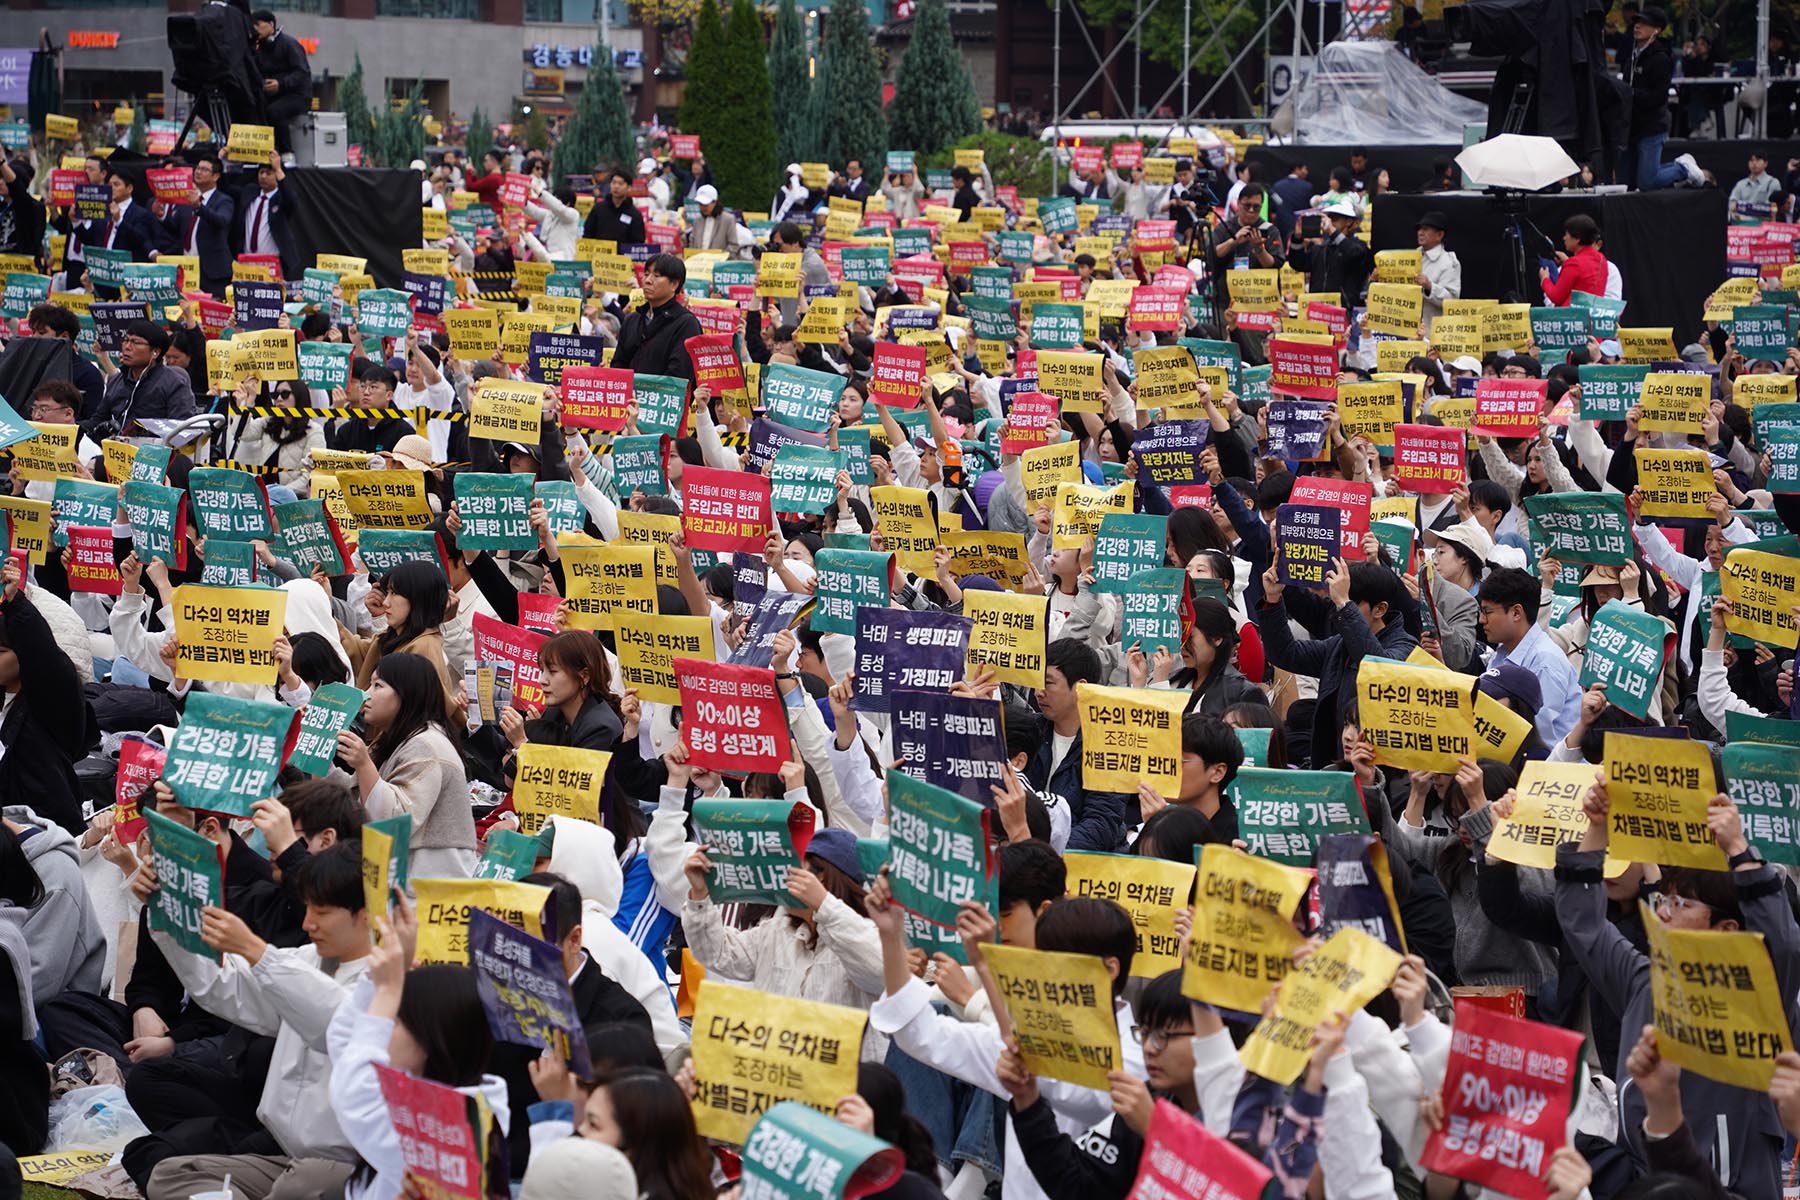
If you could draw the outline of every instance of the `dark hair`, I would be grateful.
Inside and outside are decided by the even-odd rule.
[[[1330,175],[1330,185],[1333,190],[1346,191],[1354,188],[1354,173],[1347,167],[1332,168]]]
[[[1197,692],[1204,692],[1206,684],[1219,677],[1228,669],[1239,642],[1239,635],[1235,618],[1225,604],[1210,595],[1192,601],[1193,621],[1190,636],[1199,635],[1216,644],[1214,661],[1203,679],[1197,679],[1192,685]]]
[[[774,239],[785,245],[793,245],[804,246],[807,240],[807,236],[798,223],[791,220],[786,220],[779,223],[773,232]]]
[[[583,1083],[592,1088],[596,1081],[623,1071],[632,1069],[665,1070],[665,1062],[648,1027],[634,1022],[612,1021],[584,1027],[583,1033],[595,1072]]]
[[[1499,514],[1504,514],[1512,508],[1511,498],[1505,486],[1492,479],[1479,479],[1469,482],[1469,498],[1470,505],[1479,504]]]
[[[555,936],[558,942],[566,941],[570,933],[582,925],[582,897],[578,886],[562,875],[549,871],[536,871],[521,877],[520,882],[548,887],[551,892],[548,903],[553,915]]]
[[[276,23],[276,18],[273,12],[267,9],[259,9],[252,13],[251,18],[253,23],[261,22]]]
[[[43,398],[70,409],[75,416],[80,418],[83,396],[80,390],[70,381],[61,379],[47,379],[39,383],[32,391],[32,401]]]
[[[45,303],[34,307],[28,312],[27,326],[34,330],[42,329],[54,336],[59,336],[74,340],[80,337],[81,331],[80,319],[74,312],[60,305]]]
[[[222,176],[224,172],[223,162],[217,154],[210,151],[204,151],[196,156],[193,161],[193,165],[205,164],[209,165],[214,174]]]
[[[1194,808],[1171,804],[1144,823],[1132,847],[1132,853],[1185,864],[1194,864],[1196,850],[1203,845],[1217,843],[1223,840],[1208,818]]]
[[[1069,898],[1053,902],[1038,920],[1036,932],[1037,948],[1041,950],[1117,958],[1119,972],[1113,983],[1113,998],[1117,1000],[1128,980],[1136,943],[1136,932],[1131,918],[1121,906],[1109,900],[1090,898]]]
[[[383,655],[390,654],[398,648],[410,643],[428,631],[441,628],[448,599],[448,583],[441,566],[421,559],[400,563],[384,577],[384,587],[387,592],[396,593],[409,602],[409,613],[399,627],[390,626],[380,637],[378,647]]]
[[[1034,911],[1044,903],[1061,899],[1067,892],[1066,863],[1046,841],[1030,840],[1005,844],[996,851],[998,878],[998,909],[1003,912],[1018,903],[1025,903]]]
[[[1284,769],[1288,768],[1286,729],[1279,715],[1267,704],[1252,700],[1240,702],[1227,708],[1225,715],[1236,719],[1238,730],[1249,728],[1266,729],[1270,732],[1266,761],[1261,765],[1274,769]]]
[[[653,257],[645,266],[646,274],[653,273],[680,286],[685,283],[686,275],[685,264],[680,256],[665,252]]]
[[[312,631],[305,631],[289,636],[292,654],[291,666],[295,673],[314,690],[324,683],[344,683],[348,681],[348,671],[343,660],[323,634]]]
[[[1732,872],[1685,867],[1666,867],[1662,871],[1663,889],[1667,894],[1698,901],[1707,905],[1712,911],[1711,925],[1716,925],[1728,919],[1743,923],[1738,891]]]
[[[935,1181],[938,1165],[934,1142],[928,1129],[907,1110],[904,1088],[896,1073],[882,1064],[864,1061],[858,1065],[857,1092],[871,1108],[875,1136],[899,1148],[903,1153],[906,1169]]]
[[[1174,511],[1167,519],[1167,540],[1173,547],[1179,561],[1173,565],[1184,567],[1196,554],[1206,549],[1226,550],[1228,547],[1209,512],[1197,507],[1184,507]]]
[[[1017,705],[1007,705],[1003,708],[1002,715],[1008,757],[1022,753],[1029,759],[1037,754],[1043,743],[1042,730],[1033,713]]]
[[[639,1192],[646,1196],[674,1200],[712,1195],[711,1158],[698,1134],[689,1101],[674,1080],[664,1071],[633,1069],[617,1073],[605,1081],[614,1119],[621,1133],[621,1148],[636,1172]]]
[[[344,785],[325,778],[308,778],[285,787],[278,798],[288,810],[296,832],[308,837],[330,830],[334,832],[339,843],[357,840],[368,817],[359,797]]]
[[[122,334],[127,338],[140,338],[147,342],[155,354],[160,358],[167,350],[170,340],[167,331],[160,325],[147,320],[135,320],[128,323]]]
[[[1403,589],[1398,577],[1392,570],[1374,563],[1358,561],[1349,564],[1350,580],[1350,599],[1352,603],[1387,604],[1389,618],[1394,620],[1398,616]]]
[[[489,1063],[494,1045],[491,1030],[477,991],[475,977],[470,967],[454,964],[428,964],[407,972],[396,1018],[426,1054],[422,1077],[456,1088],[479,1085]]]
[[[1182,993],[1181,984],[1182,970],[1177,967],[1151,979],[1140,992],[1135,1011],[1138,1025],[1147,1030],[1166,1030],[1189,1022],[1191,1018],[1190,1002]]]
[[[41,879],[26,854],[20,837],[3,823],[0,823],[0,899],[22,909],[32,909],[44,900],[45,892]],[[29,969],[30,963],[14,965]]]
[[[392,390],[397,388],[400,379],[392,369],[382,365],[375,365],[364,371],[361,377],[361,381],[383,385]]]
[[[1592,245],[1600,236],[1600,229],[1592,216],[1581,213],[1569,216],[1564,225],[1564,234],[1575,237],[1581,245]]]
[[[330,316],[321,310],[308,314],[302,321],[300,327],[300,334],[303,340],[312,340],[322,338],[329,333],[332,326]]]
[[[393,721],[376,735],[369,748],[376,765],[381,766],[414,735],[432,727],[439,729],[456,745],[457,735],[447,724],[444,686],[438,666],[422,656],[410,652],[383,656],[373,673],[399,695],[399,707]]]
[[[339,841],[321,853],[309,855],[296,874],[295,888],[302,901],[309,906],[343,908],[354,914],[365,909],[360,842]]]
[[[1501,567],[1489,571],[1483,580],[1479,599],[1490,602],[1503,610],[1519,604],[1528,621],[1536,621],[1541,599],[1540,580],[1521,568]]]
[[[1220,718],[1191,712],[1183,718],[1181,729],[1182,753],[1196,755],[1208,766],[1223,765],[1228,769],[1219,786],[1221,792],[1231,784],[1243,762],[1244,750],[1236,732]]]
[[[1281,471],[1266,476],[1256,487],[1256,503],[1259,510],[1270,511],[1289,501],[1296,479],[1290,472]]]
[[[1046,652],[1046,668],[1055,668],[1061,673],[1068,686],[1072,688],[1079,682],[1100,683],[1104,681],[1103,667],[1096,651],[1084,640],[1077,638],[1063,638],[1050,642]]]
[[[1247,200],[1261,201],[1266,194],[1266,190],[1260,183],[1248,182],[1240,189],[1237,200],[1240,204]]]
[[[599,640],[590,630],[567,630],[550,636],[539,646],[538,657],[540,670],[555,666],[571,674],[587,673],[587,696],[609,705],[617,712],[617,704],[611,693],[611,681],[609,664]]]

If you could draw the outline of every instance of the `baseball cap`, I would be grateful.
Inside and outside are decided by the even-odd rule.
[[[821,859],[839,870],[858,884],[863,884],[866,878],[858,854],[855,836],[845,829],[836,826],[816,831],[807,847],[806,854]]]
[[[1457,523],[1441,531],[1426,531],[1424,536],[1427,544],[1433,546],[1441,542],[1449,542],[1461,545],[1485,563],[1494,550],[1494,542],[1486,530],[1472,520]]]
[[[656,159],[647,157],[639,161],[636,172],[640,175],[645,175],[653,173],[657,167]]]
[[[1622,347],[1619,341],[1615,339],[1607,339],[1599,342],[1599,350],[1603,356],[1615,358],[1622,357]]]
[[[1354,218],[1360,218],[1361,214],[1356,205],[1348,200],[1340,200],[1326,207],[1322,210],[1324,214]]]
[[[718,193],[715,187],[709,184],[697,189],[694,196],[695,202],[701,205],[711,204],[718,200]]]
[[[1478,683],[1480,691],[1497,700],[1517,700],[1528,712],[1534,712],[1542,706],[1542,694],[1538,679],[1531,671],[1516,663],[1506,662],[1491,668],[1480,677]]]
[[[540,459],[540,446],[520,442],[507,442],[503,448],[508,454],[515,453],[521,454],[536,460]]]
[[[1480,373],[1482,366],[1480,360],[1470,355],[1465,354],[1452,360],[1450,365],[1453,370]]]

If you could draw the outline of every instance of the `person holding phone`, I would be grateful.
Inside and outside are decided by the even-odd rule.
[[[1598,296],[1605,296],[1608,272],[1607,261],[1597,245],[1600,235],[1599,227],[1592,217],[1585,214],[1575,214],[1566,220],[1562,236],[1565,249],[1554,254],[1560,268],[1554,279],[1548,266],[1540,266],[1539,276],[1547,303],[1560,307],[1568,306],[1574,292],[1579,291]]]

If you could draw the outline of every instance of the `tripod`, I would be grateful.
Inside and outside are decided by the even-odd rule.
[[[1505,189],[1494,189],[1491,193],[1491,200],[1498,204],[1509,221],[1505,238],[1507,267],[1509,272],[1510,302],[1531,302],[1536,289],[1537,273],[1532,267],[1538,255],[1527,248],[1527,230],[1536,237],[1533,246],[1552,246],[1551,240],[1526,216],[1526,193]]]
[[[190,93],[195,102],[176,140],[174,149],[178,151],[183,147],[201,114],[201,101],[205,103],[207,110],[207,121],[214,134],[216,142],[222,147],[229,133],[231,122],[231,111],[229,102],[222,92],[209,87],[203,95]]]

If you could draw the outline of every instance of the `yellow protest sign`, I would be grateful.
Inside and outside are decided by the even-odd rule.
[[[60,1187],[87,1173],[105,1168],[111,1161],[114,1155],[109,1151],[86,1150],[69,1150],[17,1159],[17,1165],[28,1191],[34,1184],[43,1187]]]
[[[467,930],[471,910],[478,908],[538,938],[544,937],[542,915],[552,893],[549,887],[518,882],[487,879],[414,878],[410,880],[415,892],[415,910],[418,927],[416,958],[423,963],[469,964]]]
[[[500,331],[500,314],[494,310],[481,308],[467,309],[446,309],[441,315],[449,341],[451,354],[460,359],[473,362],[491,357],[498,347]]]
[[[517,750],[515,782],[511,798],[520,819],[520,832],[530,835],[539,834],[550,816],[563,816],[599,824],[601,788],[612,756],[611,752],[528,741]]]
[[[1754,275],[1727,279],[1708,296],[1704,304],[1703,321],[1731,321],[1732,309],[1738,306],[1754,305],[1760,302],[1759,280]]]
[[[755,297],[796,298],[801,294],[801,267],[802,253],[765,253],[759,258],[755,286]]]
[[[1023,591],[1027,548],[1022,534],[1004,532],[940,530],[939,543],[953,554],[950,566],[951,573],[958,577],[975,574],[987,575],[1011,591]]]
[[[586,629],[611,629],[614,613],[655,614],[656,608],[655,546],[615,543],[591,546],[563,546],[560,552],[567,584],[566,601],[574,627]]]
[[[1793,1048],[1782,995],[1763,934],[1753,932],[1675,929],[1664,924],[1649,905],[1639,901],[1646,936],[1654,1017],[1659,1055],[1683,1069],[1720,1083],[1767,1093],[1770,1087],[1777,1055]]]
[[[1530,304],[1495,304],[1480,311],[1485,351],[1506,350],[1525,351],[1532,343],[1530,323]]]
[[[448,214],[444,210],[426,206],[421,208],[421,230],[422,238],[427,241],[436,241],[449,237]]]
[[[112,439],[106,439],[101,443],[107,478],[113,481],[123,481],[129,478],[130,471],[138,452],[138,446],[133,443]]]
[[[1362,435],[1378,445],[1392,445],[1394,425],[1405,422],[1403,387],[1398,381],[1339,383],[1337,401],[1340,417],[1340,426],[1346,440]]]
[[[1122,906],[1131,916],[1137,940],[1130,970],[1133,978],[1152,978],[1181,965],[1175,922],[1176,911],[1187,906],[1195,875],[1194,865],[1161,859],[1148,855],[1071,852],[1064,855],[1068,897],[1106,899]]]
[[[7,448],[14,458],[15,473],[26,481],[51,480],[61,477],[75,477],[79,471],[76,446],[80,435],[78,425],[29,422],[39,435]]]
[[[46,139],[67,140],[74,140],[79,137],[79,123],[76,118],[53,113],[46,113],[44,119],[44,131]]]
[[[231,370],[235,376],[256,375],[261,381],[270,382],[298,379],[296,330],[275,328],[256,331],[243,331],[235,335],[228,344],[231,348]]]
[[[678,586],[678,567],[669,544],[675,535],[681,532],[681,518],[678,514],[656,513],[643,513],[621,510],[616,514],[620,532],[619,541],[654,546],[657,552],[655,562],[657,583]]]
[[[347,470],[353,471],[367,469],[373,456],[367,451],[343,451],[321,448],[309,449],[307,457],[313,469],[331,473]]]
[[[1096,279],[1090,284],[1084,300],[1091,302],[1098,301],[1102,316],[1114,319],[1123,319],[1127,314],[1131,297],[1138,285],[1136,279]],[[1102,239],[1081,239],[1086,240],[1106,240]]]
[[[1422,249],[1403,249],[1375,251],[1375,282],[1382,284],[1405,284],[1417,286],[1416,279],[1422,271]],[[1374,308],[1371,304],[1371,317]]]
[[[779,1102],[793,1100],[832,1114],[842,1097],[854,1093],[867,1014],[866,1010],[776,995],[707,978],[699,985],[692,1022],[695,1098],[691,1107],[700,1136],[741,1144],[762,1114]]]
[[[622,687],[636,690],[641,700],[674,705],[680,702],[676,676],[671,663],[675,657],[712,661],[716,658],[711,620],[705,616],[653,616],[619,612],[612,618]]]
[[[1097,352],[1041,351],[1037,354],[1039,390],[1060,397],[1062,412],[1103,412],[1106,399],[1102,379],[1103,356]]]
[[[1059,486],[1064,483],[1077,484],[1082,479],[1079,445],[1075,440],[1028,448],[1020,457],[1021,478],[1026,497],[1028,514],[1034,514],[1038,509],[1051,506],[1055,500]]]
[[[1478,689],[1476,693],[1473,715],[1476,755],[1509,763],[1515,758],[1534,728],[1533,723],[1504,704]],[[1405,661],[1412,665],[1447,671],[1449,667],[1420,647],[1415,647]],[[1377,519],[1372,505],[1371,520]],[[1403,504],[1412,502],[1402,499]]]
[[[1241,268],[1226,271],[1226,280],[1231,307],[1239,312],[1256,312],[1274,310],[1280,303],[1279,273],[1277,269]]]
[[[1292,919],[1312,880],[1306,870],[1284,866],[1219,843],[1201,848],[1192,927],[1182,980],[1182,994],[1192,999],[1245,1012],[1258,1012],[1271,986],[1284,980],[1292,968],[1292,952],[1304,940]]]
[[[1377,372],[1383,374],[1395,374],[1404,372],[1413,358],[1425,356],[1428,352],[1428,344],[1416,338],[1380,341],[1376,344],[1377,360]],[[1344,389],[1370,386],[1366,384],[1339,384],[1340,403]]]
[[[408,272],[420,274],[439,276],[448,275],[450,269],[447,249],[440,247],[427,247],[425,248],[406,248],[402,250],[403,269]]]
[[[632,260],[625,256],[611,253],[597,255],[592,258],[592,281],[596,290],[621,294],[627,293],[635,287],[637,282]]]
[[[94,297],[88,292],[53,292],[49,296],[50,303],[80,314],[90,313]],[[169,262],[172,256],[159,256],[159,262]]]
[[[1655,449],[1639,445],[1635,450],[1641,502],[1638,516],[1709,517],[1705,499],[1716,492],[1709,453],[1699,449]]]
[[[12,549],[26,552],[32,564],[43,565],[47,560],[52,538],[52,505],[50,501],[0,495],[0,512],[4,512],[12,523]]]
[[[1371,656],[1362,659],[1357,675],[1357,705],[1364,739],[1376,748],[1378,763],[1403,769],[1454,773],[1459,759],[1478,755],[1474,722],[1475,677]]]
[[[1100,522],[1107,513],[1129,514],[1133,511],[1135,490],[1133,481],[1125,480],[1111,487],[1065,482],[1059,483],[1056,490],[1052,515],[1052,545],[1054,549],[1079,548],[1098,532]]]
[[[1793,403],[1797,397],[1797,384],[1800,378],[1793,375],[1767,374],[1741,374],[1735,379],[1731,393],[1733,402],[1740,407],[1753,410],[1755,405],[1767,403]]]
[[[1719,789],[1711,752],[1703,742],[1645,737],[1610,731],[1605,734],[1603,764],[1610,804],[1609,854],[1622,860],[1726,871],[1726,856],[1714,839],[1707,824],[1707,805]]]
[[[1369,330],[1373,332],[1394,334],[1405,339],[1417,339],[1423,317],[1423,290],[1409,275],[1405,281],[1379,282],[1370,285],[1366,300]],[[1416,262],[1418,252],[1413,250],[1412,255]]]
[[[530,312],[551,318],[554,328],[559,330],[572,327],[579,320],[582,303],[579,297],[567,296],[552,296],[544,294],[535,294],[530,299]]]
[[[966,149],[957,149],[953,151],[954,157],[953,166],[963,167],[972,172],[979,172],[984,165],[985,153],[984,149],[977,147]]]
[[[1699,434],[1711,400],[1712,380],[1709,375],[1681,372],[1651,372],[1643,379],[1639,399],[1639,428],[1643,430],[1666,431]]]
[[[996,591],[980,590],[965,592],[963,614],[973,622],[966,651],[966,672],[973,678],[984,665],[992,670],[999,681],[1036,689],[1043,686],[1049,603],[1045,597]]]
[[[557,326],[552,315],[515,311],[501,311],[500,351],[503,361],[512,365],[524,364],[528,356],[530,335],[535,332],[552,332]]]
[[[361,275],[367,272],[367,257],[342,254],[326,253],[318,253],[315,257],[315,267],[320,270],[328,271],[341,275]]]
[[[1188,696],[1166,689],[1109,687],[1082,682],[1076,688],[1082,735],[1082,783],[1089,790],[1122,792],[1135,795],[1140,784],[1148,784],[1168,800],[1179,795],[1181,779],[1181,721]]]
[[[1465,355],[1480,359],[1485,351],[1480,316],[1452,317],[1444,314],[1432,321],[1429,330],[1430,341],[1446,362]]]
[[[1628,364],[1651,363],[1662,361],[1676,361],[1678,357],[1671,327],[1621,327],[1615,331],[1621,346],[1623,361]]]
[[[1384,943],[1353,927],[1344,926],[1281,981],[1272,1015],[1259,1022],[1241,1049],[1240,1060],[1247,1070],[1284,1086],[1298,1078],[1310,1057],[1312,1036],[1320,1024],[1336,1014],[1347,1018],[1388,987],[1403,958]]]
[[[379,822],[366,823],[361,832],[361,867],[365,908],[372,916],[388,913],[390,907],[393,882],[390,871],[394,861],[394,836],[379,828]],[[379,943],[379,934],[371,927],[371,937]]]
[[[485,438],[505,442],[518,442],[534,447],[540,442],[545,385],[526,381],[489,379],[478,381],[471,402],[469,438]]]
[[[1165,156],[1153,156],[1145,159],[1143,165],[1145,182],[1155,184],[1172,184],[1175,176],[1176,159]]]
[[[1192,353],[1181,345],[1139,349],[1133,354],[1136,388],[1135,407],[1139,409],[1164,409],[1166,416],[1174,415],[1180,410],[1196,410],[1201,407],[1197,386],[1201,378]]]
[[[230,127],[226,147],[225,157],[230,161],[236,162],[266,164],[275,148],[274,130],[272,126],[247,124],[234,121]]]
[[[1723,565],[1720,582],[1721,594],[1733,603],[1733,611],[1727,615],[1726,626],[1730,632],[1773,645],[1793,649],[1800,638],[1792,612],[1793,607],[1800,604],[1800,559],[1744,548],[1729,550]]]
[[[1120,1042],[1111,981],[1104,963],[1095,955],[1054,952],[1003,945],[983,946],[1012,1023],[1026,1068],[1036,1075],[1104,1091],[1109,1087],[1106,1076],[1120,1064]]]
[[[381,470],[341,470],[334,473],[334,477],[343,494],[345,506],[359,528],[378,529],[388,528],[421,529],[429,527],[433,520],[423,471]]]
[[[818,296],[813,298],[796,329],[796,341],[805,344],[836,345],[851,317],[853,305],[849,299],[839,296]]]
[[[927,490],[890,485],[869,488],[870,503],[885,549],[895,555],[897,565],[923,578],[931,578],[935,573],[935,555],[938,533],[930,495]]]
[[[1497,306],[1500,301],[1490,298],[1454,298],[1443,301],[1443,315],[1450,317],[1473,317],[1479,319],[1484,312]]]
[[[545,290],[553,264],[546,262],[518,261],[514,263],[515,293],[521,296],[534,296],[542,294]]]
[[[309,490],[311,498],[321,499],[337,524],[339,531],[353,544],[360,526],[344,498],[343,490],[334,473],[314,469],[309,475]]]
[[[275,639],[282,636],[288,597],[281,589],[216,587],[187,584],[175,588],[172,599],[178,648],[173,670],[176,677],[202,681],[274,685],[278,668],[272,649]]]
[[[1556,847],[1565,842],[1578,842],[1590,825],[1583,809],[1583,798],[1595,781],[1596,769],[1589,763],[1559,763],[1535,760],[1524,763],[1516,786],[1512,815],[1505,818],[1495,814],[1487,851],[1494,859],[1545,870],[1554,870]],[[1609,854],[1605,861],[1605,875],[1610,879],[1623,872],[1630,863]]]

